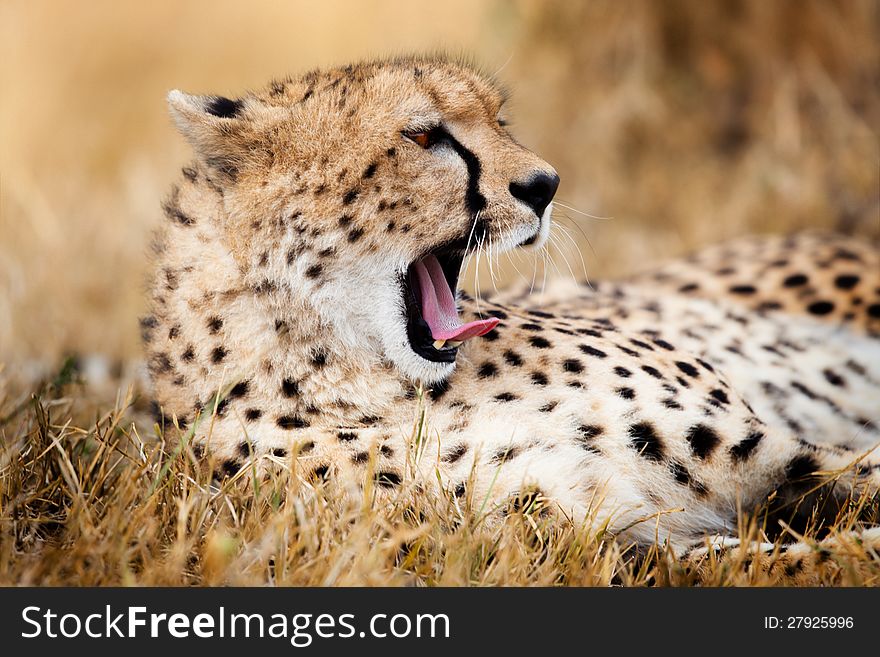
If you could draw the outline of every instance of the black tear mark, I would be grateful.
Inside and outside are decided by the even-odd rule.
[[[468,208],[472,215],[476,216],[477,213],[485,209],[487,202],[484,196],[479,192],[479,185],[481,173],[481,164],[476,155],[465,147],[454,137],[447,131],[441,128],[441,139],[451,146],[456,153],[464,162],[466,166],[468,174],[468,186],[465,197],[465,201]]]
[[[205,111],[210,114],[222,118],[234,118],[239,115],[243,108],[244,104],[242,100],[235,100],[219,96],[209,98],[205,107]]]

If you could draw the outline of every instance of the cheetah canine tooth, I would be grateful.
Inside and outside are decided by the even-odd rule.
[[[443,348],[446,343],[446,340],[440,339],[442,340],[435,340],[433,343],[434,348],[439,350]]]

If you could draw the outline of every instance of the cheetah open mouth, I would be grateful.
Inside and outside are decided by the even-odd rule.
[[[500,322],[496,317],[464,323],[460,319],[456,302],[457,282],[464,255],[462,250],[439,248],[414,261],[410,266],[402,282],[402,289],[407,325],[407,333],[410,345],[414,352],[425,359],[434,362],[453,362],[457,355],[458,348],[464,341],[484,335],[493,329]]]

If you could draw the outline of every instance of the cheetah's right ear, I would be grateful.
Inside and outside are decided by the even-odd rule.
[[[248,152],[248,123],[242,116],[245,106],[244,101],[217,96],[202,96],[186,94],[178,90],[173,90],[167,96],[170,112],[179,130],[192,145],[198,157],[209,167],[222,175],[234,180],[240,162]]]

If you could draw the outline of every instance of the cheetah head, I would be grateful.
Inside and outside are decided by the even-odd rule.
[[[223,200],[222,236],[251,286],[273,289],[272,303],[317,315],[344,348],[366,350],[397,367],[406,378],[430,384],[443,380],[453,371],[460,343],[488,333],[499,320],[493,318],[462,323],[457,307],[458,278],[465,256],[489,246],[496,253],[522,246],[540,248],[548,236],[551,204],[559,179],[553,168],[514,140],[504,123],[504,93],[488,78],[467,65],[434,59],[399,59],[345,67],[274,82],[266,89],[235,99],[170,92],[168,100],[177,126],[193,145],[203,169]]]

